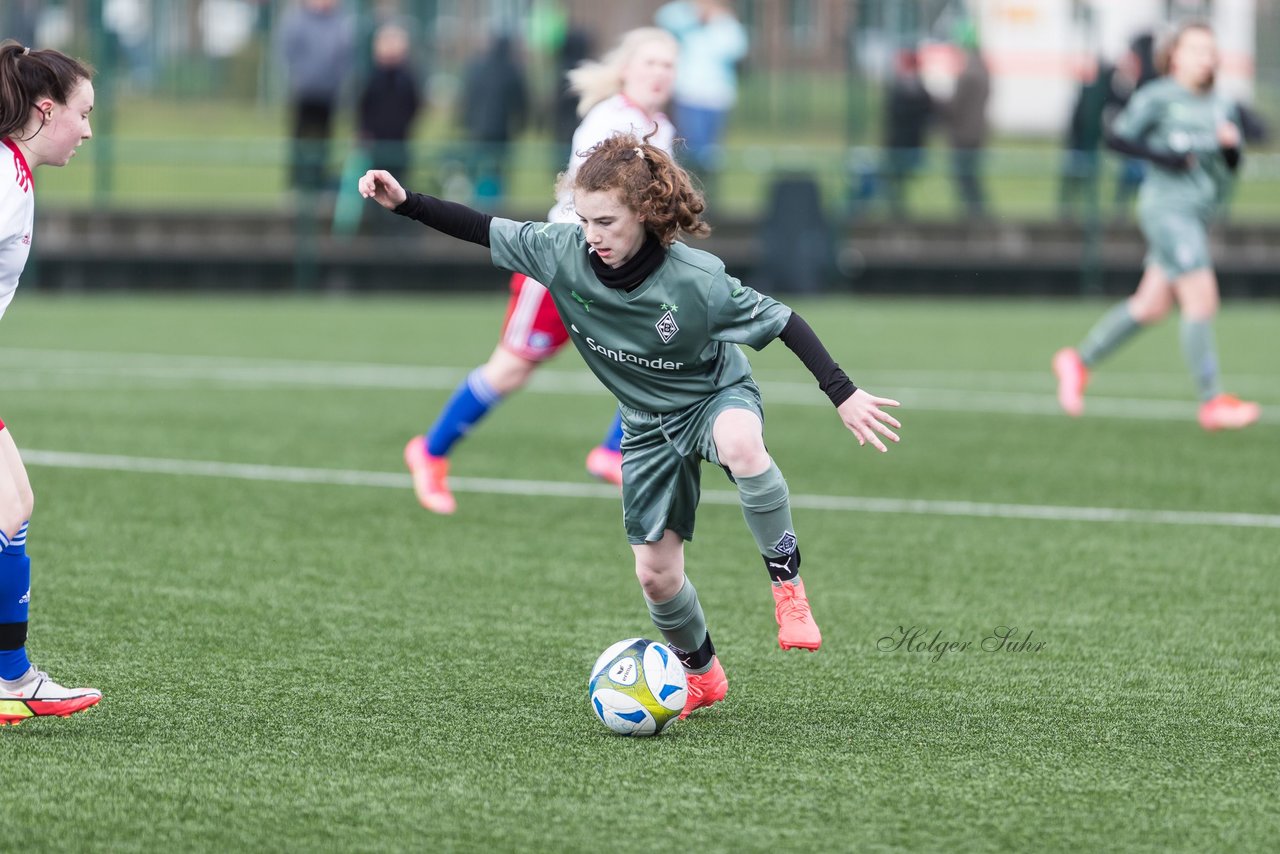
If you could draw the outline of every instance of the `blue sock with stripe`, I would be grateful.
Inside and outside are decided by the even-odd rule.
[[[502,397],[484,378],[480,368],[475,368],[457,388],[427,434],[427,451],[431,456],[442,457],[447,456],[454,445],[462,438],[495,406],[501,401]]]
[[[621,410],[617,410],[613,420],[601,446],[613,452],[620,452],[620,447],[623,435]]]
[[[12,537],[8,537],[0,530],[0,678],[10,680],[22,676],[30,667],[25,648],[27,635],[28,607],[30,596],[30,562],[25,552],[28,523],[24,523],[19,531]]]

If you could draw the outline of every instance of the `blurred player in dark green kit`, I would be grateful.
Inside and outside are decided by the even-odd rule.
[[[684,573],[684,541],[692,539],[703,459],[724,468],[738,487],[743,513],[771,577],[781,647],[817,650],[822,641],[799,574],[800,554],[785,481],[764,446],[762,401],[741,344],[759,349],[779,337],[811,371],[859,442],[885,450],[881,436],[896,442],[898,422],[879,407],[899,405],[856,388],[824,348],[811,328],[788,307],[739,283],[716,257],[676,241],[679,235],[705,236],[703,199],[668,153],[629,134],[613,136],[595,146],[577,172],[561,180],[571,192],[578,223],[521,223],[488,216],[465,207],[405,191],[390,173],[372,170],[361,179],[358,189],[369,199],[455,237],[488,246],[495,265],[530,276],[548,287],[563,321],[588,366],[619,401],[623,419],[623,520],[636,560],[636,571],[653,621],[680,658],[688,675],[689,695],[683,715],[723,699],[728,688],[695,589]]]
[[[1222,392],[1212,325],[1219,303],[1218,285],[1209,252],[1207,229],[1229,191],[1241,158],[1240,117],[1233,103],[1213,91],[1218,59],[1216,37],[1207,25],[1196,23],[1182,26],[1165,46],[1158,61],[1164,76],[1140,88],[1116,120],[1106,140],[1113,150],[1153,162],[1139,194],[1138,218],[1149,247],[1144,274],[1136,292],[1101,318],[1078,348],[1063,348],[1053,358],[1061,406],[1070,415],[1081,415],[1090,370],[1143,327],[1161,321],[1177,300],[1181,310],[1181,347],[1200,396],[1199,422],[1206,430],[1239,429],[1254,423],[1260,415],[1259,405]]]

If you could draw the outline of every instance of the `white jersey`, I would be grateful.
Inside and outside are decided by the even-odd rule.
[[[2,317],[13,296],[29,255],[34,219],[34,198],[33,177],[25,159],[15,143],[6,138],[0,146],[0,317]]]
[[[583,118],[573,136],[571,154],[567,172],[572,176],[585,160],[585,153],[596,144],[618,133],[633,133],[642,139],[652,132],[649,143],[671,154],[676,130],[665,114],[658,113],[651,116],[629,99],[619,93],[597,104]],[[578,221],[572,206],[571,194],[562,194],[548,216],[549,222],[574,223]]]

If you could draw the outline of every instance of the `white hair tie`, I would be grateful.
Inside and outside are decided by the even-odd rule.
[[[28,47],[30,46],[24,47],[23,54],[21,55],[26,56],[30,54],[30,47]]]

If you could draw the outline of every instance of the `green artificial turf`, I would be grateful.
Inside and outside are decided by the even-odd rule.
[[[616,498],[588,486],[581,459],[604,431],[613,405],[569,351],[457,448],[458,515],[434,518],[416,505],[399,461],[404,440],[427,427],[454,384],[491,351],[503,309],[501,297],[385,299],[63,298],[20,293],[0,327],[0,411],[27,457],[38,500],[29,543],[34,576],[30,652],[55,678],[102,688],[100,707],[67,720],[39,720],[0,730],[0,757],[11,785],[4,847],[39,826],[30,847],[93,850],[721,851],[1270,850],[1280,830],[1273,789],[1280,766],[1277,664],[1280,522],[1274,304],[1227,305],[1217,327],[1228,387],[1265,404],[1264,422],[1239,434],[1202,433],[1172,323],[1144,334],[1096,374],[1084,419],[1055,415],[1049,355],[1082,336],[1103,303],[807,300],[795,302],[859,385],[903,400],[903,443],[882,456],[858,447],[792,355],[778,344],[752,356],[765,394],[768,445],[791,485],[808,589],[826,641],[818,654],[778,649],[767,578],[721,472],[704,466],[705,501],[686,555],[731,685],[728,699],[650,740],[613,737],[590,714],[587,672],[601,650],[622,637],[655,635],[634,580]],[[1182,512],[1137,522],[1010,518],[1027,506]],[[258,478],[120,471],[142,459],[253,464]],[[951,515],[937,502],[879,512],[814,508],[831,497],[970,502]],[[569,497],[504,494],[484,479],[567,486]],[[285,468],[347,472],[357,484],[284,482]],[[921,639],[971,644],[942,653],[894,646],[914,626]],[[1001,625],[1033,643],[1023,651],[981,649]],[[1235,527],[1208,513],[1252,514]],[[94,455],[94,469],[52,452]]]

